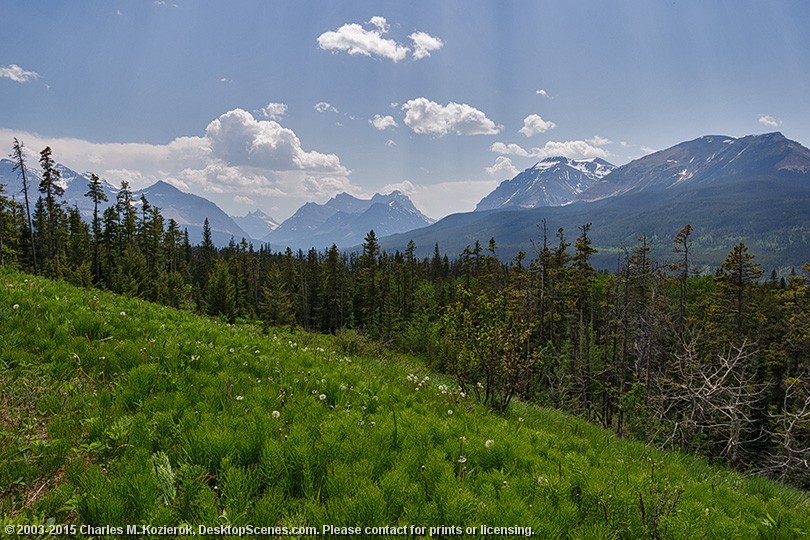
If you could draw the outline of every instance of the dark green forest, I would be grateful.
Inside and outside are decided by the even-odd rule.
[[[810,480],[810,262],[787,277],[767,275],[743,243],[728,247],[728,255],[713,275],[697,275],[690,265],[693,234],[706,234],[686,224],[673,234],[666,265],[656,259],[645,236],[618,257],[613,272],[598,271],[592,264],[591,226],[585,222],[577,231],[554,230],[554,223],[539,223],[532,253],[518,252],[507,263],[494,238],[469,246],[455,257],[444,256],[437,244],[432,257],[418,258],[412,241],[403,252],[382,252],[373,230],[367,234],[360,253],[344,253],[338,249],[277,252],[234,239],[223,249],[215,246],[206,220],[201,244],[192,246],[183,228],[142,197],[136,202],[126,181],[106,210],[99,210],[106,198],[94,174],[85,193],[97,208],[88,224],[77,208],[65,205],[50,147],[40,153],[41,184],[29,185],[23,147],[15,139],[12,157],[26,189],[21,204],[0,188],[0,264],[82,286],[103,289],[236,322],[240,319],[261,320],[268,326],[297,326],[310,331],[335,334],[349,346],[390,348],[421,355],[438,370],[455,376],[463,392],[501,412],[516,398],[573,413],[620,434],[659,446],[695,452],[745,471],[762,473],[807,489]]]

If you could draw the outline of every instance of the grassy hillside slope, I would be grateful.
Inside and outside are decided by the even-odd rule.
[[[658,451],[558,413],[517,403],[506,416],[495,416],[463,396],[446,380],[427,372],[416,359],[361,355],[368,347],[350,334],[339,337],[293,334],[246,324],[230,326],[179,311],[96,291],[81,289],[0,269],[0,526],[29,525],[157,526],[242,525],[284,527],[345,527],[388,526],[425,527],[426,538],[430,527],[479,527],[525,527],[541,538],[794,538],[810,533],[810,505],[807,494],[758,478],[746,478],[691,457]]]

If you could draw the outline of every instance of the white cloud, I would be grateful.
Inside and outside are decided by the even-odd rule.
[[[396,142],[391,139],[388,139],[385,143],[385,145],[389,147],[393,147],[396,146]]]
[[[586,139],[586,143],[587,142],[595,146],[604,146],[610,144],[614,142],[607,138],[599,136],[600,135],[596,135],[590,139]]]
[[[373,16],[369,21],[369,23],[377,27],[378,31],[381,33],[387,33],[390,29],[390,25],[384,17],[378,16]]]
[[[535,114],[531,114],[524,119],[524,126],[518,131],[528,137],[545,132],[556,127],[555,123],[550,121],[546,121],[539,115]]]
[[[545,89],[541,88],[537,90],[536,89],[536,94],[544,97],[551,98],[551,97]]]
[[[381,193],[388,194],[394,191],[399,191],[404,194],[410,196],[416,192],[416,187],[410,180],[406,180],[398,183],[386,184],[380,191]]]
[[[770,115],[759,115],[758,122],[763,125],[770,127],[778,127],[783,123]]]
[[[440,137],[450,133],[462,135],[498,134],[503,127],[497,125],[482,112],[469,105],[452,102],[445,106],[439,104],[422,97],[407,101],[401,108],[406,112],[404,122],[414,132],[418,134],[432,134]]]
[[[503,156],[498,156],[493,166],[486,168],[487,174],[492,177],[501,178],[507,177],[511,178],[517,175],[519,171],[513,164],[510,158]]]
[[[329,31],[322,34],[316,39],[318,44],[323,50],[344,51],[351,55],[377,56],[398,62],[406,57],[410,49],[394,40],[381,37],[390,29],[384,17],[374,16],[369,22],[375,29],[365,30],[360,24],[352,23],[343,25],[336,31]]]
[[[288,106],[284,103],[270,102],[264,107],[259,110],[265,119],[266,118],[273,120],[278,120],[285,116],[288,110]]]
[[[314,108],[317,112],[321,113],[328,112],[338,113],[338,110],[333,106],[327,102],[322,101],[315,104]]]
[[[31,133],[22,133],[0,128],[0,137],[10,141],[14,136],[22,139],[29,150],[52,146],[56,161],[78,171],[92,171],[115,185],[126,179],[134,189],[139,189],[163,179],[183,190],[205,196],[219,205],[227,212],[243,212],[235,197],[248,197],[262,207],[280,206],[279,219],[291,214],[304,202],[315,200],[322,202],[342,191],[357,193],[358,189],[349,182],[349,173],[336,155],[304,149],[302,143],[293,131],[269,120],[257,120],[247,111],[235,109],[225,113],[210,123],[201,137],[179,137],[166,144],[124,143],[97,143],[79,139],[46,137]]]
[[[388,128],[397,127],[398,125],[393,117],[389,115],[385,116],[381,116],[377,114],[368,122],[375,128],[380,131],[384,130]]]
[[[516,144],[506,144],[499,142],[493,143],[490,148],[491,151],[503,155],[514,155],[522,157],[530,157],[542,159],[549,157],[563,156],[572,159],[585,159],[597,157],[605,159],[609,156],[606,151],[583,140],[574,140],[572,141],[547,141],[543,147],[534,147],[528,151]]]
[[[414,32],[408,36],[413,42],[414,48],[413,59],[416,60],[430,56],[431,51],[440,50],[444,44],[442,40],[436,37],[430,35],[424,32]]]
[[[490,147],[490,151],[500,154],[505,155],[514,155],[522,157],[529,157],[529,152],[524,149],[520,146],[513,143],[507,144],[500,142],[494,142]]]
[[[231,79],[224,77],[222,77],[218,80],[221,82],[227,84],[231,84],[233,81]]]
[[[343,51],[351,55],[376,56],[398,62],[404,59],[411,52],[411,48],[394,40],[382,37],[390,31],[390,25],[384,17],[374,16],[366,23],[373,27],[368,29],[357,23],[347,23],[336,30],[324,32],[317,39],[318,46],[324,50]],[[417,60],[431,56],[432,51],[440,50],[444,44],[442,40],[425,32],[418,31],[412,33],[408,36],[413,43],[412,59]]]
[[[233,201],[238,204],[249,205],[255,205],[256,203],[253,199],[247,196],[238,195],[234,197],[233,196]]]
[[[210,123],[206,129],[206,137],[209,141],[213,157],[222,159],[228,163],[280,171],[293,170],[340,173],[347,174],[346,169],[341,165],[337,156],[333,154],[325,154],[314,151],[304,151],[298,138],[292,130],[283,127],[275,121],[258,121],[247,111],[239,109],[229,111]]]
[[[0,66],[0,78],[6,78],[18,83],[25,83],[29,82],[33,79],[39,78],[40,76],[37,72],[25,70],[16,64],[11,64],[8,66]]]
[[[657,152],[658,151],[654,148],[646,146],[642,146],[641,145],[640,150],[646,154],[649,154]]]

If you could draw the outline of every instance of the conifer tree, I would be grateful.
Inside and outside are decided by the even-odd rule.
[[[91,225],[93,240],[93,263],[96,282],[100,281],[101,277],[100,244],[102,225],[101,227],[101,220],[99,216],[99,204],[108,201],[108,197],[104,191],[100,178],[95,174],[91,174],[88,186],[88,190],[85,194],[93,203],[93,216]]]
[[[50,147],[45,147],[40,154],[40,165],[42,169],[42,175],[38,190],[44,197],[44,206],[46,214],[47,232],[46,236],[47,254],[54,275],[59,275],[58,258],[58,229],[60,218],[60,205],[58,200],[64,193],[64,189],[60,183],[61,177],[60,173],[55,167],[55,163],[52,157],[52,151]]]
[[[21,178],[22,182],[25,205],[27,229],[27,235],[30,241],[31,262],[34,274],[38,274],[36,249],[29,200],[29,192],[28,181],[26,171],[25,157],[23,151],[23,143],[15,137],[13,141],[13,151],[11,155],[14,162],[13,170],[17,171]]]

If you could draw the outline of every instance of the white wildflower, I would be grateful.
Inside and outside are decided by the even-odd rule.
[[[460,455],[458,459],[458,462],[462,464],[466,463],[467,459],[464,455]]]
[[[453,414],[453,410],[452,409],[448,409],[447,413],[448,415],[452,415]]]
[[[320,394],[319,396],[319,400],[321,401],[325,401],[327,397],[325,394]]]
[[[237,395],[236,398],[237,401],[242,401],[244,399],[243,396],[239,395]]]
[[[124,317],[128,315],[127,314],[125,311],[121,311],[120,314],[120,316]]]
[[[20,304],[15,304],[11,307],[15,310],[18,310],[20,306],[18,305]]]
[[[488,439],[485,443],[485,447],[488,448],[488,449],[493,447],[494,445],[494,440]]]
[[[280,412],[277,410],[273,410],[271,414],[272,414],[272,417],[278,419],[280,416]]]

